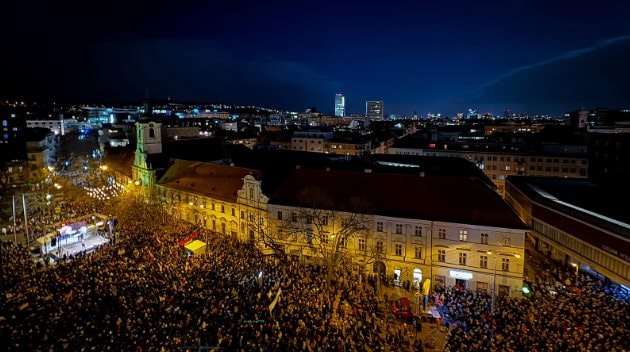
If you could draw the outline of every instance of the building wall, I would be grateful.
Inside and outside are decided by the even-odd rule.
[[[293,137],[291,141],[291,150],[299,151],[303,151],[323,153],[324,151],[324,138],[320,138],[312,137],[314,138],[304,137]]]
[[[511,175],[534,176],[580,178],[588,178],[588,157],[533,155],[529,155],[510,153],[486,153],[474,151],[455,151],[419,148],[389,148],[389,154],[431,156],[454,157],[462,158],[475,163],[492,181],[497,186],[497,190],[501,195],[505,196],[505,181],[506,177]]]
[[[385,279],[395,280],[401,285],[407,282],[411,285],[416,281],[422,284],[427,279],[433,278],[433,283],[454,287],[457,278],[466,278],[460,283],[473,290],[484,289],[491,291],[495,275],[495,262],[497,292],[504,292],[516,296],[520,295],[523,278],[524,243],[526,231],[518,229],[508,229],[414,219],[398,218],[363,214],[371,229],[364,235],[357,235],[349,239],[344,252],[352,263],[352,268],[363,274],[373,274],[381,272]],[[278,235],[288,254],[310,257],[317,254],[309,250],[304,236],[290,235],[282,232],[284,221],[291,221],[292,213],[299,214],[303,211],[299,208],[273,204],[268,204],[271,231]],[[460,253],[466,254],[466,262],[460,264]],[[337,213],[339,217],[349,217],[353,214]],[[460,230],[468,236],[460,240]],[[482,233],[487,235],[487,242],[481,240]],[[481,263],[481,256],[486,256],[485,265]],[[383,262],[383,266],[375,265],[376,262]],[[334,234],[333,229],[324,229]]]
[[[574,218],[561,212],[533,202],[522,194],[516,187],[508,183],[508,193],[505,199],[513,208],[517,209],[519,214],[532,228],[530,235],[535,248],[550,258],[561,262],[565,265],[575,264],[586,270],[592,270],[626,286],[630,286],[630,243],[628,239]]]

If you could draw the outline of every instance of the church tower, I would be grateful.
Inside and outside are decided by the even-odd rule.
[[[136,131],[136,148],[133,169],[132,167],[134,181],[139,181],[142,186],[153,186],[156,181],[155,171],[151,162],[151,155],[162,154],[162,124],[154,121],[141,121],[135,123]]]

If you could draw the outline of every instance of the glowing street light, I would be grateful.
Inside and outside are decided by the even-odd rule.
[[[490,250],[489,249],[486,253],[490,255],[493,255],[494,259],[493,283],[492,291],[491,310],[494,314],[495,301],[496,289],[496,282],[497,262],[497,254],[494,252]],[[512,254],[510,255],[518,259],[521,257],[519,254]]]
[[[575,282],[576,287],[578,283],[579,273],[579,264],[575,263],[571,263],[571,266],[575,267],[575,275],[576,277]]]

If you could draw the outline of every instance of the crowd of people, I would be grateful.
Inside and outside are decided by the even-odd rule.
[[[212,235],[212,251],[208,255],[190,256],[182,252],[177,243],[194,229],[191,225],[175,221],[163,223],[140,211],[122,218],[116,229],[117,242],[105,245],[90,255],[83,255],[37,271],[24,248],[12,242],[2,242],[2,277],[4,294],[0,299],[0,338],[8,351],[161,351],[194,350],[199,348],[235,351],[362,351],[399,350],[402,346],[401,332],[387,329],[387,323],[378,318],[375,293],[370,287],[337,275],[326,275],[326,268],[314,264],[308,265],[288,258],[280,266],[277,258],[263,255],[253,246],[228,237]],[[394,350],[388,347],[387,341],[401,343]],[[340,308],[341,296],[347,304],[349,309]],[[413,346],[404,346],[406,352]]]
[[[328,275],[325,267],[301,263],[294,259],[265,256],[251,244],[208,231],[200,236],[212,248],[207,255],[191,256],[177,243],[199,229],[194,225],[136,206],[126,210],[109,209],[119,217],[111,241],[95,252],[66,259],[54,266],[36,265],[23,244],[0,240],[1,277],[0,316],[0,339],[8,351],[165,351],[205,349],[237,351],[422,351],[422,340],[410,338],[413,327],[405,323],[393,324],[380,318],[374,286],[339,275]],[[539,274],[531,284],[532,296],[520,298],[500,297],[493,304],[490,294],[455,287],[436,292],[448,331],[446,351],[629,351],[630,347],[629,301],[618,298],[616,287],[583,272],[576,282],[575,271],[556,267]],[[65,219],[88,215],[107,205],[88,202],[69,201],[60,213],[46,214],[34,210],[29,226],[35,234]]]
[[[495,304],[495,311],[492,312],[491,295],[452,288],[441,293],[444,303],[443,309],[447,318],[445,322],[449,327],[447,350],[452,352],[459,351],[561,351],[573,352],[582,351],[630,351],[630,322],[628,318],[630,311],[630,302],[610,293],[618,288],[582,271],[577,281],[574,269],[554,267],[536,276],[535,282],[531,282],[532,296],[520,298],[500,297]]]

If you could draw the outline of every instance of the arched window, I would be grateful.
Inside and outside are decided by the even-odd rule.
[[[421,269],[417,268],[413,270],[413,279],[415,284],[419,287],[420,283],[422,280],[422,273]]]
[[[155,132],[154,128],[150,128],[149,131],[149,138],[151,139],[155,138]]]

